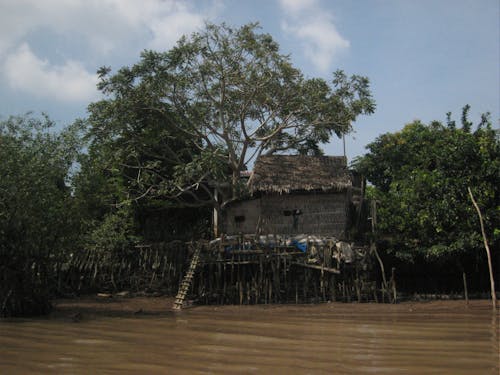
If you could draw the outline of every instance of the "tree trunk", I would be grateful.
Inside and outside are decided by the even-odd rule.
[[[484,227],[484,223],[480,209],[475,200],[470,187],[468,187],[468,192],[470,196],[472,202],[478,214],[480,222],[481,231],[483,239],[485,249],[487,254],[490,282],[491,294],[493,309],[496,309],[496,294],[492,266],[490,249],[488,243]]]
[[[213,209],[213,230],[214,238],[217,238],[219,235],[219,213],[220,207],[219,203],[218,190],[214,188],[214,199],[215,201]]]
[[[232,175],[232,199],[237,199],[238,197],[239,192],[238,191],[238,186],[240,175],[240,174],[239,170],[233,170]]]

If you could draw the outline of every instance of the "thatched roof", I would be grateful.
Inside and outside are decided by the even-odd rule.
[[[248,182],[250,192],[268,192],[287,193],[291,191],[310,191],[314,190],[333,191],[340,191],[348,188],[352,186],[351,176],[347,168],[347,162],[345,157],[341,156],[316,156],[294,155],[275,155],[271,156],[262,156],[256,161],[253,172]]]

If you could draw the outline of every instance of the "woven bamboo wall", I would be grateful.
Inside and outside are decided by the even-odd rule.
[[[307,234],[327,236],[334,236],[338,238],[344,238],[347,224],[347,216],[348,198],[345,192],[340,193],[304,194],[263,195],[260,199],[238,202],[234,204],[226,210],[223,220],[224,224],[224,230],[226,234],[236,234],[240,233],[249,234],[259,233],[264,234],[274,233],[279,234]]]
[[[257,226],[259,222],[260,208],[261,203],[260,199],[254,199],[237,202],[234,203],[224,210],[222,220],[223,224],[222,229],[225,234],[237,234],[241,233],[248,234],[255,234],[257,230]],[[236,218],[244,218],[244,220],[240,221]]]

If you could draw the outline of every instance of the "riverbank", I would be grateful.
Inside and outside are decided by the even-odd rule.
[[[277,313],[302,312],[309,310],[315,313],[322,313],[331,312],[337,314],[377,314],[402,312],[407,313],[426,313],[430,314],[463,311],[469,312],[491,310],[491,301],[484,299],[470,300],[468,304],[462,300],[447,300],[409,301],[396,304],[366,303],[339,303],[305,304],[237,305],[211,305],[189,306],[182,311],[216,312],[235,313],[265,313],[273,314]],[[170,297],[155,297],[135,296],[131,297],[115,296],[98,296],[94,295],[68,299],[58,299],[53,302],[54,308],[49,317],[56,319],[72,319],[77,321],[102,317],[129,317],[149,315],[168,315],[173,314],[172,309],[174,298]]]

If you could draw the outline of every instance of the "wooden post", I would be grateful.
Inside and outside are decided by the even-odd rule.
[[[221,288],[221,283],[222,269],[222,265],[219,261],[219,263],[217,263],[216,283],[216,287],[219,291]]]
[[[333,302],[336,302],[337,298],[336,297],[336,287],[337,289],[336,276],[334,275],[332,275],[330,281],[331,295],[331,299],[332,297]]]
[[[304,299],[304,303],[307,303],[308,294],[309,280],[309,270],[306,268],[304,271],[304,281],[303,290],[304,294],[303,295]]]
[[[350,274],[347,280],[346,288],[347,294],[347,302],[349,303],[351,302],[352,294],[351,296],[352,288],[352,282],[353,278]]]
[[[479,217],[481,230],[485,249],[487,254],[490,282],[491,293],[493,309],[496,309],[496,294],[494,280],[493,272],[492,268],[491,255],[484,227],[484,223],[480,209],[474,198],[470,187],[468,187],[468,191],[472,202],[477,212]]]
[[[227,281],[226,263],[224,263],[223,270],[223,286],[222,301],[223,305],[225,302],[227,289],[227,285],[226,281]]]
[[[467,282],[465,270],[462,274],[463,278],[464,292],[464,296],[467,306],[469,303],[468,297],[468,293]]]
[[[284,282],[284,286],[285,294],[284,298],[286,303],[288,299],[289,290],[287,272],[287,258],[285,255],[283,258]]]
[[[277,256],[272,260],[274,263],[275,272],[273,274],[274,281],[273,284],[273,293],[275,300],[274,299],[275,304],[280,302],[279,297],[280,299],[280,270],[279,266],[280,262],[279,256]]]
[[[238,284],[239,292],[239,304],[242,305],[243,299],[243,284],[240,277],[239,278]]]
[[[359,278],[356,278],[355,281],[355,285],[357,297],[358,303],[361,303],[361,295],[360,282]]]
[[[268,288],[269,280],[267,276],[266,276],[264,284],[265,302],[265,304],[268,304],[269,302],[269,286]]]
[[[246,286],[247,300],[247,304],[250,305],[251,301],[251,291],[250,284],[247,280],[246,282]]]
[[[321,288],[321,291],[323,302],[326,301],[326,292],[324,276],[324,262],[322,265],[321,276],[320,284]]]
[[[314,297],[314,302],[318,303],[317,302],[319,301],[318,286],[317,279],[317,275],[313,274],[313,281]]]
[[[392,303],[394,303],[394,305],[397,301],[396,281],[395,280],[395,268],[393,267],[391,271],[391,280],[393,295],[393,299]]]
[[[269,288],[269,303],[272,304],[273,302],[272,298],[273,296],[273,282],[270,281],[268,284]]]
[[[295,303],[297,304],[299,303],[298,288],[298,282],[296,279],[295,284]]]
[[[361,284],[360,280],[359,271],[358,265],[356,265],[356,273],[355,286],[357,295],[358,303],[361,303]]]
[[[382,278],[382,302],[385,303],[384,294],[387,293],[388,298],[390,301],[390,297],[388,285],[386,278],[385,272],[385,268],[382,260],[378,253],[376,246],[375,240],[373,237],[371,240],[370,251],[375,255],[377,260],[379,264],[380,269]],[[376,201],[372,199],[371,204],[371,214],[372,238],[374,235],[377,222],[377,214]]]

